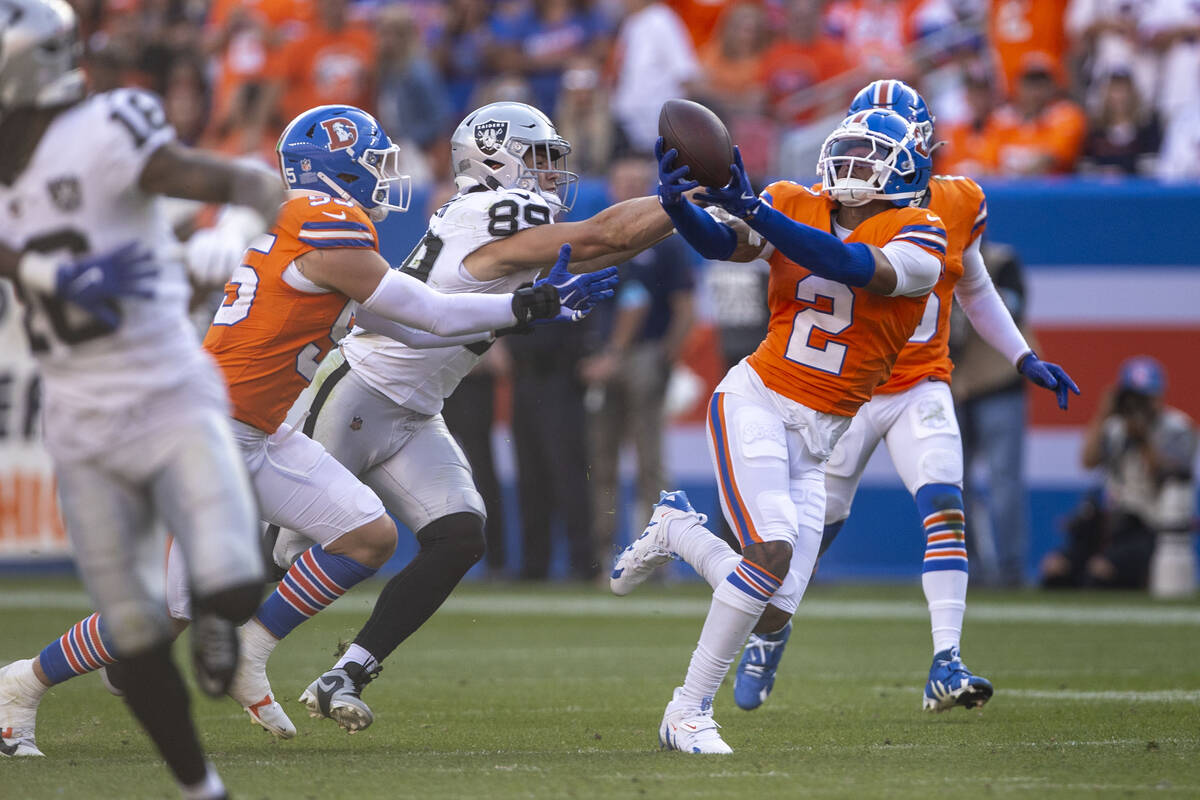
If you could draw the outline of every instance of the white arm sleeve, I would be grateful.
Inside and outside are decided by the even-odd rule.
[[[955,287],[955,295],[971,325],[987,343],[1003,355],[1015,366],[1020,357],[1031,350],[996,289],[988,273],[980,252],[980,240],[978,237],[963,253],[964,274]]]
[[[389,269],[370,297],[360,304],[361,308],[373,312],[386,319],[429,332],[443,337],[482,333],[515,325],[517,321],[512,311],[512,294],[441,293],[434,290],[421,281],[396,269]]]
[[[900,241],[890,241],[881,250],[895,271],[897,280],[895,288],[889,296],[919,297],[926,294],[935,286],[941,275],[942,269],[942,262],[930,252],[912,243]]]
[[[413,349],[426,349],[467,345],[492,339],[492,332],[473,333],[456,336],[443,337],[390,320],[360,306],[355,315],[355,324],[367,331],[380,334],[402,343]]]

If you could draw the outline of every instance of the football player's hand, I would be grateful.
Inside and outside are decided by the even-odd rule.
[[[574,274],[569,271],[571,248],[570,244],[564,244],[560,249],[558,259],[549,274],[535,285],[549,284],[557,290],[561,307],[557,316],[548,321],[578,321],[584,317],[601,301],[612,297],[618,281],[616,266],[589,273]]]
[[[71,302],[89,312],[103,323],[115,329],[120,324],[120,316],[114,302],[119,298],[137,297],[149,299],[153,297],[153,290],[145,282],[159,271],[154,265],[152,254],[134,241],[115,249],[60,266],[56,277],[57,297]]]
[[[730,166],[731,180],[725,187],[714,189],[710,188],[707,192],[696,193],[696,199],[707,202],[722,208],[734,216],[743,219],[750,217],[756,212],[762,201],[754,191],[744,167],[739,148],[734,146],[734,163]]]
[[[658,176],[659,182],[658,193],[661,204],[667,208],[688,202],[682,195],[699,185],[697,181],[684,179],[690,170],[687,166],[672,167],[678,154],[674,148],[664,152],[664,139],[660,135],[655,144],[655,155],[658,162]]]
[[[1068,408],[1069,392],[1079,395],[1080,391],[1078,387],[1062,367],[1056,364],[1041,360],[1031,351],[1018,362],[1018,371],[1037,386],[1056,392],[1058,407],[1064,410]]]
[[[205,228],[195,232],[187,241],[185,257],[190,275],[202,286],[218,286],[226,283],[236,268],[241,264],[245,249],[239,241],[216,228]]]

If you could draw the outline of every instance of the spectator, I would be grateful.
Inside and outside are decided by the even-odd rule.
[[[1147,584],[1151,560],[1161,532],[1189,533],[1192,529],[1195,504],[1194,462],[1197,448],[1196,424],[1184,413],[1163,403],[1166,378],[1160,363],[1142,355],[1122,363],[1117,384],[1110,388],[1086,433],[1082,461],[1086,468],[1099,468],[1104,480],[1103,499],[1086,507],[1069,528],[1067,549],[1049,554],[1042,562],[1042,584],[1049,587],[1084,586],[1103,588],[1144,588]]]
[[[1102,80],[1102,98],[1098,112],[1093,117],[1085,144],[1082,169],[1089,172],[1101,172],[1117,175],[1133,175],[1150,172],[1148,165],[1157,152],[1161,141],[1161,135],[1155,114],[1145,110],[1132,77],[1129,72],[1116,72]]]
[[[952,391],[962,438],[964,463],[964,501],[973,532],[967,539],[973,582],[991,585],[1016,586],[1022,585],[1029,540],[1028,500],[1023,477],[1023,461],[1026,420],[1026,382],[1000,353],[987,344],[970,324],[956,302],[951,321],[951,352],[954,363]],[[1026,303],[1024,282],[1020,263],[1011,247],[986,243],[983,248],[985,263],[1003,302],[1031,346],[1035,346],[1024,324]],[[987,494],[980,492],[971,467],[981,461],[987,478]]]
[[[496,36],[495,63],[499,71],[523,75],[530,84],[533,94],[533,104],[549,116],[554,116],[565,68],[575,57],[592,55],[602,57],[604,44],[603,27],[599,17],[588,12],[585,4],[574,0],[533,0],[532,7],[504,27],[494,29]]]
[[[638,153],[650,153],[657,138],[657,119],[662,105],[666,100],[690,94],[700,76],[700,70],[687,32],[678,16],[664,4],[655,0],[624,0],[629,13],[618,31],[615,55],[616,82],[612,99],[612,108],[627,148]]]
[[[1046,59],[1055,81],[1064,84],[1067,77],[1063,68],[1067,50],[1067,43],[1064,20],[1068,0],[993,0],[989,7],[989,39],[992,45],[1000,72],[1000,86],[1005,95],[1014,93],[1031,55],[1036,54]]]
[[[572,170],[581,174],[598,174],[607,169],[614,146],[614,129],[607,95],[601,84],[601,74],[598,63],[587,57],[573,59],[564,73],[558,111],[554,121],[561,135],[570,142],[572,147],[569,163]]]
[[[386,6],[380,13],[376,27],[379,39],[377,117],[390,138],[406,140],[425,150],[444,145],[444,133],[453,122],[445,88],[435,67],[424,53],[415,19],[410,9],[403,5]]]
[[[967,70],[964,76],[967,114],[965,119],[953,123],[939,124],[937,132],[944,137],[945,144],[934,152],[938,172],[942,174],[959,174],[976,178],[996,170],[995,133],[992,123],[993,114],[997,101],[997,94],[991,75],[985,70]]]
[[[766,88],[769,107],[774,118],[782,123],[806,123],[821,115],[845,108],[844,92],[839,91],[820,99],[814,95],[814,88],[833,78],[847,73],[853,66],[841,41],[822,32],[822,0],[787,0],[784,33],[764,53],[760,81]]]
[[[663,487],[669,485],[663,467],[662,448],[666,422],[664,405],[669,377],[694,320],[694,282],[690,249],[676,237],[670,237],[621,266],[621,282],[615,302],[598,308],[591,324],[601,331],[602,349],[580,363],[580,373],[589,388],[589,437],[591,441],[590,471],[594,513],[593,537],[600,563],[611,563],[621,495],[618,467],[621,444],[627,437],[632,441],[637,457],[635,520],[646,520]],[[655,176],[653,161],[627,157],[614,162],[610,175],[610,193],[614,203],[645,195]]]
[[[163,95],[163,104],[168,122],[174,127],[181,142],[194,146],[200,141],[208,120],[208,99],[204,65],[198,57],[189,57],[185,55],[175,59],[167,75]]]
[[[1164,123],[1169,125],[1176,116],[1200,105],[1200,7],[1189,0],[1154,0],[1143,15],[1139,29],[1143,37],[1161,58],[1158,82],[1157,110]]]
[[[860,67],[876,76],[905,77],[912,71],[911,46],[914,40],[911,19],[914,4],[900,0],[837,0],[828,9],[826,20],[829,32],[842,42],[847,52],[855,54]]]
[[[373,113],[375,106],[374,99],[376,36],[367,26],[352,23],[348,15],[348,0],[315,0],[316,19],[303,34],[290,43],[283,52],[280,70],[282,85],[275,88],[282,91],[283,119],[290,119],[311,107],[329,104],[353,105]]]
[[[453,118],[461,119],[473,108],[470,104],[478,84],[489,72],[487,58],[492,49],[493,38],[488,23],[489,4],[487,0],[451,0],[446,11],[447,20],[435,50],[436,61],[446,82]]]
[[[217,75],[213,96],[214,136],[230,140],[227,151],[239,153],[256,150],[263,139],[278,133],[278,120],[274,116],[277,94],[269,88],[279,69],[279,59],[286,43],[301,33],[310,16],[310,5],[302,0],[214,0],[205,33],[206,48],[217,60]]]
[[[676,12],[687,29],[694,48],[698,51],[703,50],[714,37],[724,15],[730,7],[742,0],[669,0],[668,4]]]
[[[1072,171],[1081,152],[1086,129],[1086,117],[1075,103],[1063,97],[1056,82],[1053,65],[1043,53],[1028,56],[1011,104],[997,112],[994,125],[996,168],[1002,175],[1021,176],[1066,173]]]
[[[704,79],[697,96],[723,117],[730,119],[758,114],[765,106],[765,83],[763,73],[764,49],[769,41],[765,15],[760,6],[746,2],[742,2],[730,7],[723,16],[716,35],[701,52],[700,62],[704,70]]]
[[[543,580],[549,575],[552,529],[560,525],[567,542],[569,575],[576,580],[591,581],[600,572],[591,539],[592,514],[587,459],[587,433],[583,384],[578,373],[585,335],[581,325],[560,325],[553,328],[541,327],[529,335],[506,337],[512,360],[512,431],[516,456],[518,493],[523,536],[521,578],[528,580]]]
[[[1071,0],[1066,13],[1065,26],[1070,39],[1072,60],[1087,108],[1093,112],[1100,105],[1108,76],[1122,72],[1131,75],[1138,94],[1144,98],[1154,98],[1157,66],[1153,51],[1144,45],[1138,30],[1138,21],[1144,17],[1156,0]]]
[[[1157,161],[1156,173],[1159,178],[1168,182],[1200,181],[1200,106],[1177,113],[1167,127]]]

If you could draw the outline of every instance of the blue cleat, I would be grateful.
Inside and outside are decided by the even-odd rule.
[[[743,710],[752,710],[763,704],[772,691],[777,669],[792,629],[791,621],[782,629],[774,633],[760,635],[752,633],[748,639],[735,675],[734,696],[736,704]]]
[[[942,712],[957,706],[969,708],[981,708],[991,697],[994,691],[992,684],[985,678],[972,674],[963,663],[957,646],[938,652],[934,657],[924,692],[923,707],[926,711]]]
[[[686,526],[697,524],[702,526],[708,517],[695,511],[684,492],[661,492],[659,501],[655,504],[650,521],[641,535],[620,552],[610,575],[610,588],[613,593],[620,596],[627,595],[643,582],[659,567],[676,558],[671,549],[669,531],[673,524],[682,523]]]

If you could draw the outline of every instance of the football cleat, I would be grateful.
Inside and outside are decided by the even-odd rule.
[[[202,691],[211,697],[220,697],[229,691],[236,671],[239,666],[239,642],[236,624],[212,613],[197,613],[191,625],[191,640],[194,670],[197,684]]]
[[[334,720],[341,727],[351,734],[366,728],[373,723],[373,712],[360,696],[366,684],[379,675],[381,667],[369,674],[361,664],[350,662],[344,667],[330,670],[311,683],[298,699],[308,707],[311,717],[326,717]]]
[[[695,512],[684,491],[661,492],[659,501],[655,505],[651,518],[642,534],[619,553],[610,577],[610,590],[618,596],[627,595],[647,579],[654,570],[677,557],[671,551],[669,544],[669,530],[672,525],[680,523],[703,525],[707,520],[706,516]]]
[[[734,690],[734,699],[739,708],[746,710],[753,710],[763,704],[772,691],[777,669],[792,629],[791,621],[778,632],[763,635],[751,634],[748,639],[735,675]]]
[[[11,663],[0,669],[0,756],[14,757],[45,756],[35,744],[36,712],[44,689],[33,672],[33,659],[25,659]]]
[[[732,754],[732,749],[723,740],[718,731],[720,727],[713,718],[711,701],[707,702],[702,708],[688,707],[680,701],[682,686],[674,690],[673,698],[666,708],[659,732],[659,741],[661,749],[700,754]]]
[[[957,706],[969,708],[979,708],[988,702],[994,691],[992,684],[986,679],[971,673],[963,663],[957,646],[938,652],[934,657],[924,692],[923,707],[925,711],[942,712]]]
[[[227,693],[241,705],[254,723],[262,727],[275,736],[282,739],[292,739],[297,733],[294,725],[281,706],[274,698],[266,672],[266,661],[255,658],[251,655],[251,648],[242,647],[236,670]]]

